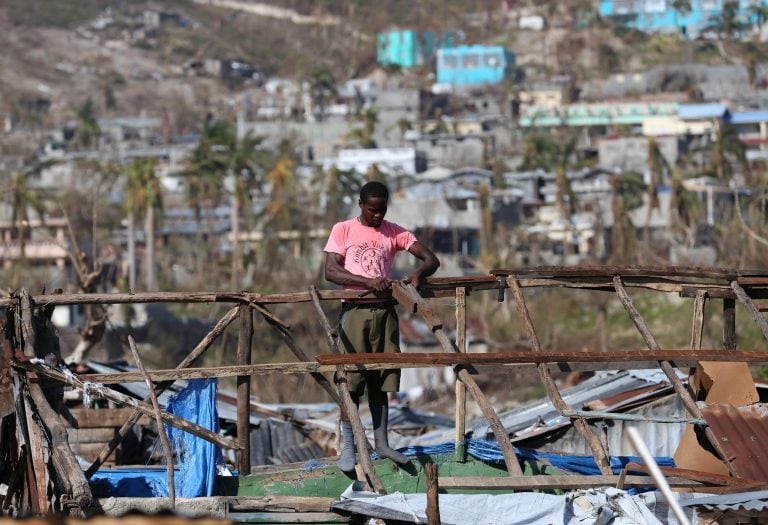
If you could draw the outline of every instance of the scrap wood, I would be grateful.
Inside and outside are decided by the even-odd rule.
[[[508,434],[504,428],[495,410],[471,374],[474,370],[468,366],[456,366],[454,371],[461,382],[468,388],[485,418],[488,422],[501,449],[509,476],[522,475],[522,470]],[[413,285],[395,281],[392,285],[392,295],[398,302],[408,307],[414,305],[430,327],[445,352],[451,354],[462,354],[455,344],[450,340],[443,329],[441,321],[428,302],[423,299]]]
[[[603,475],[610,475],[612,471],[607,451],[584,419],[579,417],[570,419],[573,425],[584,438],[592,452],[594,459]],[[519,315],[524,324],[530,340],[535,352],[543,352],[519,283],[515,275],[509,275],[507,279],[507,283],[514,297]],[[539,363],[538,368],[539,376],[546,389],[549,398],[552,404],[561,415],[568,411],[572,410],[572,406],[565,402],[560,393],[549,370],[544,363]]]
[[[455,488],[481,490],[520,490],[597,488],[595,487],[616,486],[620,479],[620,475],[535,475],[531,476],[495,477],[480,477],[476,476],[460,477],[441,477],[439,482],[442,489]],[[651,476],[625,476],[623,482],[625,487],[655,487],[656,483]],[[673,478],[669,480],[670,486],[690,488],[704,486],[700,482],[682,478]]]
[[[55,368],[50,367],[39,361],[22,362],[14,361],[13,366],[35,372],[65,384],[71,385],[89,395],[103,398],[114,402],[118,404],[133,407],[148,416],[153,417],[154,413],[152,408],[136,399],[113,390],[101,384],[83,383],[72,373],[67,374]],[[175,427],[195,435],[224,448],[239,450],[240,446],[237,442],[213,432],[201,426],[169,413],[162,412],[163,421]]]
[[[144,377],[146,386],[148,390],[154,412],[158,433],[166,461],[166,466],[168,485],[169,500],[172,508],[175,508],[175,501],[174,464],[170,444],[163,424],[161,411],[157,396],[155,392],[153,384],[147,375],[142,361],[135,344],[133,337],[129,335],[128,338],[129,346],[137,366]]]
[[[177,365],[176,369],[182,369],[194,363],[212,344],[239,315],[238,307],[233,307],[219,320],[213,328],[189,354]],[[113,453],[143,414],[140,410],[135,410],[123,424],[114,436],[101,451],[96,459],[86,471],[86,477],[90,478]],[[157,385],[154,390],[158,395],[172,386],[177,379],[173,378]],[[149,395],[141,401],[145,402],[149,400]]]

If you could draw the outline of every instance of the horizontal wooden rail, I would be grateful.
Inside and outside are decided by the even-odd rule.
[[[500,288],[498,277],[516,273],[521,288],[540,288],[563,287],[581,289],[613,291],[612,283],[613,267],[547,267],[516,270],[494,270],[495,275],[429,278],[420,290],[423,297],[453,297],[456,289],[463,286],[468,292]],[[219,291],[221,292],[159,292],[37,295],[32,298],[36,305],[111,304],[172,303],[240,303],[273,304],[311,302],[312,298],[309,292],[270,294]],[[655,291],[680,294],[686,297],[694,295],[697,290],[706,290],[711,298],[730,298],[734,295],[729,286],[711,281],[735,277],[735,272],[724,270],[717,271],[704,269],[699,273],[692,269],[645,270],[641,267],[616,267],[626,287],[650,289]],[[320,300],[360,299],[361,293],[356,291],[334,290],[317,290]],[[391,299],[391,293],[386,292],[363,292],[365,298]],[[745,285],[760,282],[768,277],[757,276],[749,279],[743,278]],[[0,307],[11,304],[11,298],[0,298]],[[767,293],[758,289],[757,293],[763,296]]]
[[[692,351],[688,349],[674,350],[665,349],[656,351],[642,350],[633,350],[606,352],[592,352],[586,351],[560,352],[540,351],[450,354],[440,353],[363,353],[332,355],[316,355],[317,362],[324,365],[375,364],[385,363],[395,365],[416,363],[440,366],[530,363],[583,362],[623,361],[662,360],[676,361],[675,359],[759,363],[768,362],[768,352],[748,351],[699,350]]]
[[[760,363],[768,362],[768,352],[732,351],[717,351],[665,350],[660,352],[634,351],[605,353],[601,352],[530,352],[475,354],[415,353],[402,353],[322,355],[316,357],[319,362],[305,362],[226,366],[211,368],[185,368],[147,371],[153,381],[179,380],[201,378],[230,377],[244,375],[300,374],[334,372],[339,363],[347,370],[380,370],[390,368],[425,368],[445,366],[472,365],[484,372],[505,372],[512,368],[534,368],[538,362],[550,363],[552,371],[627,369],[658,369],[658,359],[664,358],[681,367],[695,366],[699,360],[711,361]],[[107,384],[138,382],[144,380],[139,372],[119,372],[103,374],[83,374],[78,377],[82,381]],[[334,358],[342,358],[338,364]]]

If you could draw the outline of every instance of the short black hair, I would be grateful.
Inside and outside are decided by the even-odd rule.
[[[361,187],[359,198],[363,202],[371,198],[382,198],[388,202],[389,198],[389,191],[383,183],[376,181],[370,181]]]

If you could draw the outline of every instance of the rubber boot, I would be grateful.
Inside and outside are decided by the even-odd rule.
[[[369,400],[369,406],[372,417],[374,432],[374,441],[376,451],[380,457],[390,459],[398,464],[404,465],[409,463],[409,459],[405,456],[390,447],[388,441],[388,404],[385,396],[383,400],[379,399]]]
[[[341,439],[341,453],[337,465],[343,472],[353,472],[355,469],[356,460],[354,436],[353,429],[351,423],[347,421],[340,421]]]

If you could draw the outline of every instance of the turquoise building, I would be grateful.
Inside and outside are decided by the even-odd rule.
[[[438,35],[429,31],[419,31],[407,29],[396,29],[377,34],[377,63],[382,66],[390,66],[394,65],[407,68],[428,64],[434,57],[437,49],[454,46],[459,37],[453,33],[445,33]]]
[[[456,85],[472,85],[499,84],[504,80],[510,68],[515,65],[515,55],[500,46],[465,45],[447,49],[440,49],[437,53],[437,82],[441,84]]]
[[[754,10],[755,6],[768,7],[768,0],[690,0],[690,11],[676,9],[674,0],[600,0],[599,15],[621,24],[644,32],[679,33],[691,38],[696,38],[713,26],[719,16],[723,14],[725,4],[730,2],[735,4],[738,21],[745,26],[756,25],[760,22]]]

